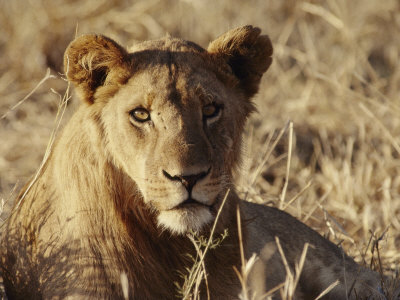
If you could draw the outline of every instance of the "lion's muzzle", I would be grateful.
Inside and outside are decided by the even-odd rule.
[[[168,172],[164,170],[162,170],[163,175],[169,180],[172,181],[178,181],[184,186],[188,193],[188,197],[176,207],[181,207],[186,205],[187,204],[197,204],[206,206],[210,206],[206,203],[203,203],[203,201],[198,201],[202,199],[197,199],[193,197],[192,193],[193,189],[197,182],[203,179],[209,175],[211,170],[211,165],[206,171],[196,172],[198,173],[187,175],[172,175]]]

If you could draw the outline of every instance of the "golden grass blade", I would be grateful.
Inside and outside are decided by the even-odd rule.
[[[6,113],[2,115],[0,119],[4,119],[9,113],[17,108],[27,100],[31,95],[35,93],[40,86],[45,82],[50,79],[56,78],[56,76],[52,75],[51,76],[50,68],[47,68],[46,73],[45,75],[35,87],[21,100],[9,109]]]
[[[321,299],[321,298],[327,294],[341,282],[338,280],[336,280],[336,281],[329,285],[323,292],[319,294],[315,300]]]
[[[400,145],[390,132],[385,126],[364,104],[360,103],[359,105],[362,110],[371,118],[376,122],[376,123],[382,130],[391,143],[394,148],[397,152],[399,155],[400,153]]]
[[[286,169],[285,181],[282,190],[280,197],[280,203],[279,205],[281,210],[283,208],[287,190],[288,185],[289,181],[290,168],[291,164],[292,151],[293,135],[293,122],[289,122],[289,130],[288,149],[288,155]]]

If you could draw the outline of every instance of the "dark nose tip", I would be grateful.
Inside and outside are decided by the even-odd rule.
[[[208,175],[211,169],[211,166],[207,171],[201,172],[197,174],[187,175],[177,175],[173,176],[164,170],[163,171],[164,176],[170,180],[175,181],[180,181],[185,187],[188,191],[191,191],[194,185],[200,180]]]

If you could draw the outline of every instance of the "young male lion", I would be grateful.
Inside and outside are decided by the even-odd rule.
[[[257,297],[285,280],[286,271],[275,241],[277,236],[290,268],[294,269],[306,243],[310,245],[297,289],[297,299],[313,299],[338,279],[339,283],[324,299],[379,297],[380,278],[374,272],[360,267],[333,244],[291,216],[276,209],[239,200],[232,187],[232,175],[238,163],[244,123],[254,108],[250,98],[257,92],[261,77],[271,64],[272,47],[268,37],[260,34],[260,29],[248,25],[229,31],[212,42],[206,50],[191,42],[169,37],[136,45],[130,53],[109,38],[99,35],[84,35],[74,40],[65,52],[65,72],[69,81],[73,83],[82,101],[81,106],[65,128],[39,177],[24,188],[8,221],[1,244],[2,270],[8,299],[124,299],[120,276],[124,273],[128,280],[130,299],[172,299],[178,294],[174,282],[182,283],[181,275],[193,263],[188,254],[195,256],[195,250],[186,233],[193,232],[208,235],[227,190],[231,188],[216,227],[216,235],[228,229],[228,236],[219,247],[209,250],[205,259],[208,285],[201,285],[200,294],[204,299],[209,291],[211,299],[237,299],[242,288],[233,268],[241,265],[235,208],[240,207],[244,250],[248,258],[254,253],[260,255],[250,285]]]

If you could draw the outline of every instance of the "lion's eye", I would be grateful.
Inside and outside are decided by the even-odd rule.
[[[207,118],[212,118],[218,116],[218,115],[220,111],[220,106],[217,106],[214,102],[203,107],[202,112],[204,117]]]
[[[130,113],[131,118],[138,122],[145,122],[150,120],[150,112],[143,108],[137,108],[133,110]]]

